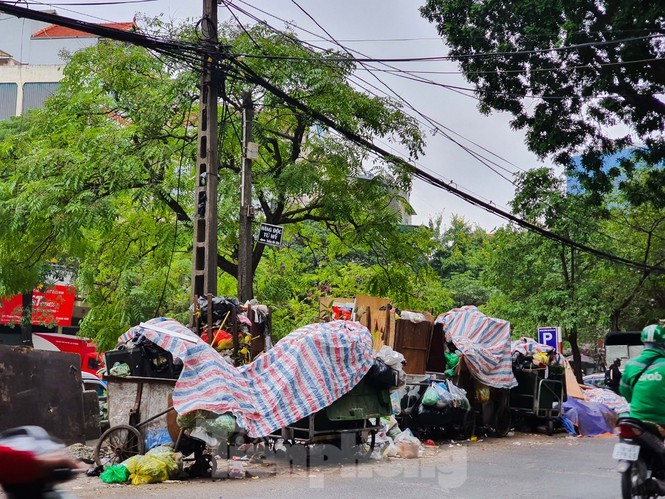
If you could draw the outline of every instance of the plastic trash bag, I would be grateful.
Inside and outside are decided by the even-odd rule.
[[[448,380],[447,385],[449,391],[453,397],[453,401],[452,402],[454,407],[459,407],[468,411],[471,409],[470,404],[466,395],[466,391],[458,387]]]
[[[475,398],[477,402],[482,403],[488,402],[490,399],[490,387],[481,382],[476,380],[475,385]]]
[[[366,376],[367,381],[377,388],[389,388],[398,386],[398,379],[397,372],[386,364],[380,357],[376,357]]]
[[[116,362],[113,366],[109,371],[110,376],[123,377],[131,375],[131,370],[130,366],[126,363],[122,363]]]
[[[445,353],[446,365],[449,369],[453,369],[456,367],[459,362],[460,357],[458,354],[452,353]]]
[[[379,351],[376,358],[380,358],[387,366],[397,370],[402,370],[402,365],[405,359],[402,353],[394,351],[390,346],[384,345]]]
[[[121,463],[130,473],[129,479],[133,485],[137,485],[162,482],[176,476],[180,470],[180,464],[175,452],[162,446],[154,449],[143,455],[139,455],[133,456]]]
[[[441,409],[455,404],[455,397],[449,392],[444,383],[437,383],[435,382],[430,385],[423,396],[421,404],[430,407],[435,406]]]
[[[419,439],[415,437],[410,429],[406,429],[397,436],[394,441],[398,457],[409,459],[412,458],[417,458],[421,456],[421,444]]]
[[[437,392],[435,388],[435,384],[431,384],[426,390],[424,394],[422,399],[421,404],[427,406],[435,406],[438,400],[438,396]]]
[[[203,423],[203,428],[209,433],[218,437],[225,437],[237,430],[236,420],[234,416],[230,414],[223,414],[213,419],[206,419]]]
[[[390,393],[391,409],[391,411],[393,415],[398,415],[400,414],[402,410],[401,405],[401,399],[400,394],[398,391],[394,391]]]
[[[101,473],[100,478],[104,483],[124,483],[128,481],[130,477],[130,473],[128,469],[123,465],[110,465],[112,466],[107,466],[105,470]]]
[[[159,446],[173,444],[173,442],[169,434],[167,429],[159,428],[152,428],[147,431],[146,440],[146,448],[149,450]]]

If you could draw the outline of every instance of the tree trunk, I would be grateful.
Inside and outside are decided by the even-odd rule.
[[[20,321],[20,325],[22,338],[22,344],[25,345],[32,346],[32,307],[33,293],[31,290],[30,292],[22,294],[22,312]]]
[[[620,310],[615,310],[611,313],[610,318],[610,332],[615,332],[619,331]]]
[[[578,333],[576,328],[569,332],[568,336],[568,340],[571,346],[571,348],[573,359],[572,367],[576,378],[579,384],[583,384],[583,375],[581,359],[581,355],[578,343]]]

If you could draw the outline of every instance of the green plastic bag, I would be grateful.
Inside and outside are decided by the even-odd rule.
[[[422,399],[422,405],[427,406],[433,406],[437,404],[438,398],[438,393],[433,383],[427,389]]]
[[[204,421],[203,428],[209,433],[215,436],[222,437],[226,437],[230,434],[236,431],[236,422],[234,417],[230,414],[224,414],[212,419],[207,419]]]
[[[108,483],[124,483],[128,481],[130,476],[130,472],[125,466],[121,465],[113,465],[105,467],[107,468],[101,473],[100,478],[103,482]]]
[[[454,369],[457,365],[459,362],[460,356],[454,353],[445,353],[446,363],[449,369]]]

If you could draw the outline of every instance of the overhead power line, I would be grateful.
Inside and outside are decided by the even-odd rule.
[[[649,265],[617,256],[577,242],[531,223],[461,190],[378,146],[368,139],[348,130],[320,112],[313,109],[280,89],[256,73],[252,68],[229,52],[212,47],[203,47],[185,43],[159,39],[140,34],[118,30],[57,15],[35,11],[0,2],[0,12],[56,24],[87,32],[108,38],[162,51],[174,56],[180,51],[199,53],[214,60],[218,58],[225,59],[243,74],[246,80],[264,88],[277,97],[327,126],[352,142],[380,155],[384,160],[400,165],[408,170],[414,177],[448,192],[468,202],[519,226],[542,236],[603,259],[651,272],[665,274],[665,267]],[[186,60],[191,61],[190,56],[185,54]]]
[[[538,54],[544,54],[554,52],[562,52],[576,50],[581,48],[598,47],[661,38],[665,38],[665,33],[646,36],[613,40],[600,41],[543,49],[512,51],[490,52],[484,52],[472,54],[460,54],[452,56],[404,57],[406,58],[362,58],[354,57],[346,58],[342,57],[337,59],[333,58],[326,58],[327,61],[334,62],[345,62],[351,60],[358,62],[384,62],[397,63],[451,61],[455,61],[465,58],[482,58],[502,56],[514,56]],[[238,54],[248,58],[256,58],[274,60],[287,60],[296,61],[309,59],[300,57],[290,56],[283,56],[273,55],[269,56],[254,54]]]

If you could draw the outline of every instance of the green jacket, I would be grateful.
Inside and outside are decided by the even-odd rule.
[[[621,378],[620,392],[631,405],[630,416],[645,421],[661,424],[665,424],[665,350],[658,348],[647,348],[636,358],[627,363]],[[647,369],[640,375],[641,371],[648,365]],[[636,379],[639,374],[639,379]]]

